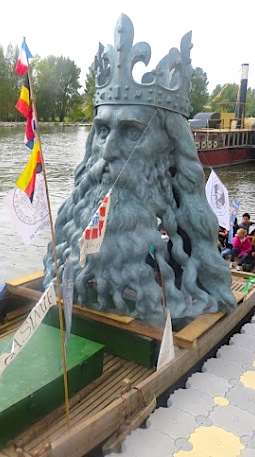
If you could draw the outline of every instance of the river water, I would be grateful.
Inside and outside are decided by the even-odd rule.
[[[39,235],[31,246],[26,247],[14,230],[9,217],[5,210],[2,200],[6,193],[14,187],[16,180],[25,167],[30,154],[29,150],[24,146],[24,126],[14,127],[1,127],[0,132],[0,243],[0,284],[8,280],[43,269],[43,264],[42,260],[46,252],[48,242],[51,238],[50,230],[46,231]],[[58,208],[69,194],[72,188],[75,168],[84,156],[86,140],[90,129],[84,126],[50,126],[41,128],[40,132],[47,176],[53,220],[55,220]],[[243,212],[250,212],[253,221],[255,218],[255,163],[251,164],[234,166],[215,170],[219,177],[228,189],[230,201],[234,198],[240,203],[237,213],[239,221]]]
[[[1,159],[0,166],[0,239],[0,284],[7,280],[21,276],[43,269],[42,259],[46,252],[47,245],[51,238],[50,230],[45,231],[35,239],[34,243],[28,247],[24,245],[14,230],[9,216],[6,212],[2,200],[6,193],[15,186],[15,181],[23,170],[30,156],[29,150],[24,144],[24,126],[17,127],[0,127],[0,155]],[[89,130],[86,126],[76,127],[67,126],[61,127],[50,126],[40,128],[42,148],[46,169],[52,215],[54,221],[59,207],[69,194],[73,184],[74,172],[77,165],[83,158],[85,151],[85,145]]]

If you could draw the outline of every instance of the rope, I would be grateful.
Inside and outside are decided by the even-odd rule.
[[[140,395],[142,399],[144,406],[145,408],[146,404],[144,396],[142,389],[137,388],[139,387],[133,386],[132,385],[132,389],[136,390]]]
[[[120,421],[119,427],[118,428],[117,433],[119,433],[122,425],[124,422],[125,417],[126,415],[127,405],[127,401],[124,395],[125,394],[121,394],[121,398],[123,401],[123,407],[121,416]]]
[[[124,394],[125,388],[124,388],[120,396],[123,402],[122,414],[121,415],[120,422],[117,433],[119,433],[122,425],[123,425],[126,416],[127,410],[127,400]],[[146,408],[146,404],[144,395],[142,389],[139,388],[131,385],[131,389],[136,390],[139,394],[142,400],[144,408],[145,406]],[[155,395],[154,393],[154,397],[156,398]]]
[[[144,136],[149,127],[152,122],[153,118],[154,118],[158,111],[158,107],[153,114],[151,118],[145,128],[142,134],[134,148],[130,154],[127,160],[119,174],[114,182],[112,186],[112,190],[113,189],[120,177],[130,160],[134,153],[138,147]]]

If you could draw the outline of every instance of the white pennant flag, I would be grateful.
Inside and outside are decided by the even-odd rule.
[[[25,245],[30,245],[39,234],[46,229],[50,228],[50,223],[48,206],[47,202],[44,177],[42,173],[37,173],[34,194],[32,204],[26,193],[17,186],[13,189],[4,197],[3,202],[17,232]]]
[[[206,196],[207,200],[213,211],[217,217],[219,226],[223,227],[228,230],[230,229],[230,219],[229,200],[228,193],[227,189],[221,181],[215,172],[212,170],[206,184],[205,189]]]
[[[74,283],[74,265],[72,260],[68,259],[65,263],[62,278],[62,287],[63,305],[65,321],[65,349],[67,352],[67,348],[71,332],[72,318],[73,303]]]
[[[4,352],[0,357],[0,376],[5,369],[13,360],[17,356],[27,343],[38,328],[41,323],[43,319],[46,315],[50,307],[57,304],[56,299],[54,288],[52,282],[38,302],[31,311],[29,315],[15,334],[12,341],[12,347],[11,352]]]
[[[104,198],[102,202],[90,221],[88,225],[85,229],[80,239],[78,240],[80,249],[80,265],[82,268],[85,266],[86,258],[87,254],[95,253],[99,252],[104,238],[106,227],[108,215],[110,207],[111,196],[111,188],[108,194]]]
[[[169,309],[167,309],[167,316],[163,335],[160,348],[157,365],[157,370],[163,366],[171,361],[175,356],[173,339],[172,328],[171,318]]]

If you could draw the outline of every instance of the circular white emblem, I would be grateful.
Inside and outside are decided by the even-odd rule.
[[[32,203],[24,191],[23,191],[17,187],[14,192],[13,201],[13,206],[17,217],[24,223],[28,225],[33,225],[37,224],[45,219],[48,215],[48,209],[45,191],[44,179],[42,173],[38,173],[36,177],[36,181],[33,201]]]
[[[213,205],[217,214],[217,215],[222,216],[225,214],[227,208],[226,207],[226,199],[225,195],[224,188],[219,182],[217,183],[216,183],[212,186],[211,199]]]

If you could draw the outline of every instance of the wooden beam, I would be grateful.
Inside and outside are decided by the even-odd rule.
[[[29,282],[42,278],[44,276],[44,272],[42,271],[43,270],[39,271],[23,277],[20,277],[16,279],[6,281],[7,286],[8,285],[15,286],[22,285]]]
[[[247,279],[251,276],[255,278],[255,271],[254,273],[250,272],[239,271],[235,270],[231,270],[231,273],[233,277],[242,277],[246,279]]]
[[[88,310],[86,308],[78,307],[75,304],[73,308],[73,313],[78,316],[84,317],[92,320],[106,324],[109,326],[121,329],[130,332],[138,334],[152,338],[152,339],[161,340],[163,335],[163,328],[157,327],[147,323],[141,321],[135,320],[131,318],[128,323],[124,322],[121,320],[116,320],[110,319],[106,317],[106,313],[92,313]]]
[[[37,301],[41,298],[42,294],[40,291],[28,288],[24,286],[15,286],[8,284],[7,286],[7,290],[12,294],[16,296],[19,296],[24,298],[31,299]]]
[[[197,317],[190,323],[181,330],[174,335],[174,342],[178,347],[183,348],[191,348],[195,346],[197,342],[197,339],[223,317],[226,314],[222,311],[215,313],[211,314],[207,313]]]
[[[93,319],[96,316],[100,316],[104,318],[124,323],[124,324],[128,324],[133,321],[135,319],[129,316],[124,316],[112,313],[108,313],[102,312],[77,305],[74,305],[74,309],[75,309],[82,314],[85,312],[89,316]]]

